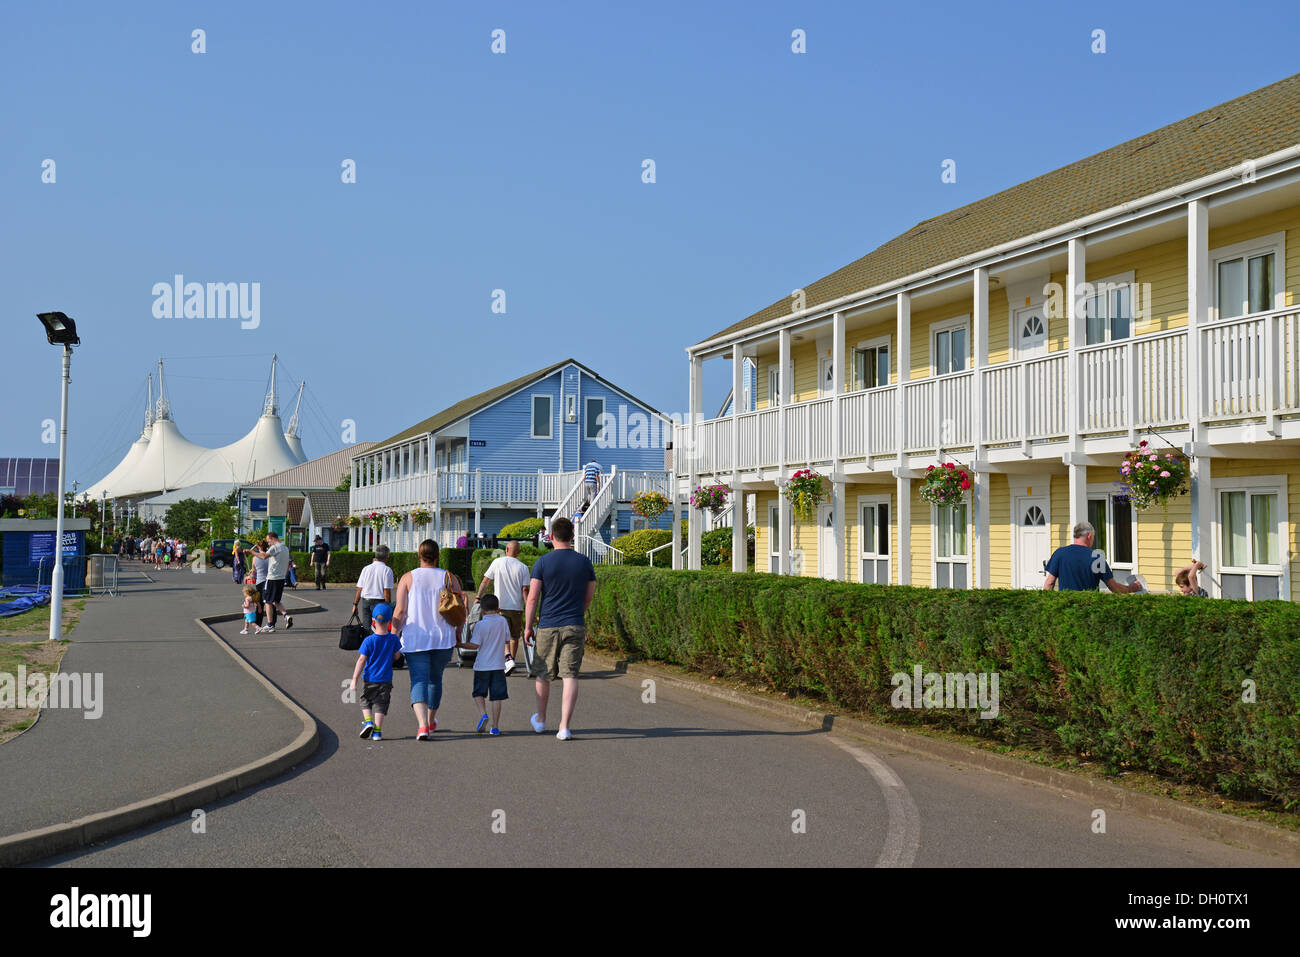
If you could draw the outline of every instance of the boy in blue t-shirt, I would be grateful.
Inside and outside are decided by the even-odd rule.
[[[389,631],[394,608],[388,603],[378,603],[372,610],[372,634],[363,640],[350,685],[351,690],[355,693],[358,678],[364,677],[361,695],[363,722],[359,737],[382,741],[382,724],[389,707],[392,685],[394,657],[400,646],[400,638]]]

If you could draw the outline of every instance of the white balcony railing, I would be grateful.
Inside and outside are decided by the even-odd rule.
[[[1084,437],[1141,429],[1179,426],[1188,423],[1187,376],[1188,335],[1185,329],[1085,347],[1078,351],[1078,374],[1073,386],[1068,352],[973,370],[804,402],[701,422],[697,426],[698,441],[692,448],[690,424],[675,426],[674,444],[678,473],[723,474],[732,471],[732,428],[738,430],[738,470],[828,462],[832,456],[832,401],[840,402],[840,458],[846,461],[897,455],[900,443],[905,453],[969,446],[975,441],[976,388],[983,399],[982,443],[997,445],[1061,439],[1072,433],[1070,416],[1078,416],[1077,428]],[[1210,421],[1300,413],[1300,307],[1294,307],[1202,326],[1200,383],[1204,419]],[[904,435],[897,435],[897,395],[902,392]],[[780,449],[781,419],[784,418],[785,448]]]

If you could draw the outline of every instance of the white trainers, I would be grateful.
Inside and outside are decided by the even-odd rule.
[[[568,729],[562,729],[557,732],[556,736],[558,740],[565,741],[572,739],[572,732]]]
[[[506,676],[509,676],[516,666],[513,656],[507,655],[504,661],[504,672]]]
[[[240,633],[242,635],[247,635],[250,633],[249,632],[246,626]]]
[[[530,718],[530,723],[534,731],[539,734],[545,732],[545,723],[540,721],[537,713],[534,713]]]

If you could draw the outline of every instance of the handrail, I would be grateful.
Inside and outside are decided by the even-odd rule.
[[[663,544],[647,551],[646,554],[652,568],[654,564],[653,558],[654,554],[666,548],[670,548],[674,543],[670,540]],[[689,550],[689,545],[681,550],[681,554],[684,558]]]
[[[625,553],[614,546],[598,538],[579,533],[576,537],[576,543],[582,554],[595,564],[623,564]]]

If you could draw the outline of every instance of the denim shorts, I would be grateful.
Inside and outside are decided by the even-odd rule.
[[[432,710],[440,707],[443,689],[443,671],[450,660],[454,648],[426,651],[408,651],[404,653],[411,682],[410,700],[412,704],[424,702]]]
[[[504,670],[474,670],[472,698],[488,698],[491,702],[508,700],[507,683]]]

